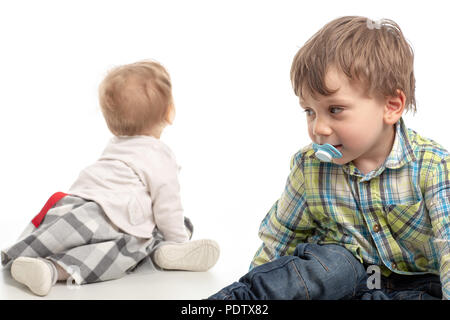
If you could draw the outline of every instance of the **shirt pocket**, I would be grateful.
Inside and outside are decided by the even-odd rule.
[[[411,242],[423,242],[428,240],[432,234],[432,228],[429,216],[427,211],[424,207],[424,201],[420,201],[412,204],[390,205],[385,208],[388,224],[395,239]]]

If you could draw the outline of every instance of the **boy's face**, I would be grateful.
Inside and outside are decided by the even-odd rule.
[[[391,150],[395,134],[393,124],[385,122],[386,99],[382,97],[369,97],[364,86],[358,81],[350,81],[346,75],[334,68],[330,68],[325,78],[326,86],[330,89],[337,90],[334,94],[327,96],[316,94],[315,99],[310,94],[305,94],[304,100],[300,99],[300,103],[306,114],[308,126],[309,135],[313,142],[320,144],[328,143],[334,146],[342,153],[343,157],[339,159],[332,159],[335,164],[344,164],[352,161],[357,168],[364,173],[370,172],[382,164]]]

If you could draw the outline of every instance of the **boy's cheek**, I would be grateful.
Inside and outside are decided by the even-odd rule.
[[[310,126],[308,124],[308,134],[312,142],[315,142],[314,135],[312,134],[312,130]]]

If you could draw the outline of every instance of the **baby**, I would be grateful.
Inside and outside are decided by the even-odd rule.
[[[98,161],[84,169],[67,193],[58,192],[51,196],[41,211],[32,221],[15,244],[1,252],[2,265],[11,268],[12,277],[29,288],[35,295],[46,296],[57,281],[72,278],[78,285],[119,278],[135,269],[138,264],[150,256],[158,268],[174,270],[206,271],[215,264],[219,256],[219,246],[215,241],[206,239],[190,241],[194,227],[183,214],[178,177],[178,168],[173,152],[159,139],[165,127],[173,123],[175,115],[169,74],[159,63],[152,61],[142,61],[118,67],[110,71],[99,87],[99,96],[101,108],[108,127],[114,136],[109,142]]]

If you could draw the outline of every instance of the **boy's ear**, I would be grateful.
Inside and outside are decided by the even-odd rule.
[[[384,118],[384,122],[391,125],[395,124],[401,117],[405,108],[406,96],[402,90],[396,89],[397,96],[390,96],[386,98],[385,103]]]

